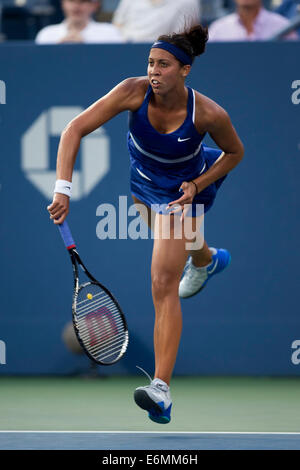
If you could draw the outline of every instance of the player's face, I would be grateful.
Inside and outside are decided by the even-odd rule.
[[[181,83],[183,83],[186,75],[185,70],[188,66],[182,67],[178,60],[171,54],[167,51],[157,48],[151,49],[148,61],[148,75],[149,81],[155,94],[164,94]]]
[[[62,0],[62,7],[66,18],[75,21],[88,21],[96,10],[98,6],[97,2],[93,2],[89,0]]]

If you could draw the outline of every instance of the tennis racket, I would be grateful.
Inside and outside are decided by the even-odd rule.
[[[74,289],[72,307],[72,314],[74,327],[76,335],[83,349],[90,359],[101,365],[110,365],[115,363],[121,359],[125,353],[128,345],[129,339],[127,324],[125,317],[118,303],[109,290],[97,281],[88,271],[79,256],[67,222],[65,220],[62,224],[58,225],[64,243],[70,255],[73,268],[74,282]],[[80,284],[78,266],[83,270],[89,281]]]

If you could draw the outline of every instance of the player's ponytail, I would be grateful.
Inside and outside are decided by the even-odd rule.
[[[205,52],[206,43],[208,40],[208,30],[201,25],[200,24],[193,27],[188,31],[184,33],[183,33],[186,39],[190,44],[193,52],[193,57],[195,57],[200,55]]]
[[[195,57],[201,55],[205,50],[206,44],[208,40],[208,29],[199,24],[185,30],[181,33],[175,33],[168,35],[163,35],[158,38],[158,41],[162,41],[171,43],[183,50],[187,54],[194,60]]]

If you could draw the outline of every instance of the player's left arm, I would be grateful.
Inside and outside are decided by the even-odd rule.
[[[198,189],[198,193],[217,180],[230,172],[242,160],[244,153],[244,147],[235,129],[232,124],[228,113],[221,107],[215,103],[213,103],[207,114],[206,119],[206,130],[217,145],[223,152],[219,159],[210,167],[210,169],[194,180]]]
[[[195,125],[199,133],[208,132],[222,152],[220,156],[212,166],[198,177],[192,181],[184,181],[181,185],[180,189],[184,194],[178,199],[169,203],[167,207],[172,208],[172,206],[179,205],[183,206],[192,203],[194,197],[208,186],[231,171],[241,160],[244,154],[244,147],[234,128],[226,111],[210,99],[204,97],[204,105],[198,107],[198,111],[196,114]],[[197,121],[200,123],[198,128]],[[172,210],[175,212],[178,210]]]

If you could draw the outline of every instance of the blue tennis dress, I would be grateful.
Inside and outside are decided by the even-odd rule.
[[[152,92],[150,84],[141,107],[137,111],[129,113],[128,147],[130,156],[131,170],[131,193],[156,212],[167,213],[163,207],[172,201],[179,199],[182,195],[179,189],[183,181],[191,181],[206,171],[218,158],[223,152],[219,149],[215,149],[205,146],[202,142],[205,134],[199,134],[194,125],[195,111],[195,91],[188,87],[187,117],[183,123],[176,131],[166,134],[159,133],[151,124],[148,118],[148,107]],[[206,213],[212,205],[218,189],[226,177],[225,175],[195,196],[192,205],[192,210],[188,215],[194,216],[199,214],[196,210],[196,204],[203,204]]]

